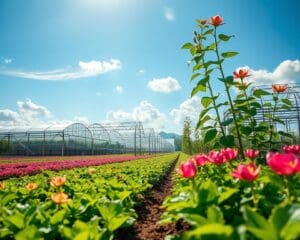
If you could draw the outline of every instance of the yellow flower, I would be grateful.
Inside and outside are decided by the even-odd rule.
[[[0,189],[4,189],[5,187],[5,183],[4,182],[0,182]]]
[[[37,188],[37,184],[35,183],[28,183],[26,186],[27,189],[31,191],[32,190],[33,190]]]
[[[66,194],[61,192],[59,192],[51,196],[52,201],[56,203],[57,204],[63,204],[69,202],[70,200]]]
[[[58,176],[54,176],[56,177],[52,177],[52,179],[50,181],[50,185],[54,187],[58,187],[61,186],[65,183],[66,179],[66,177]]]

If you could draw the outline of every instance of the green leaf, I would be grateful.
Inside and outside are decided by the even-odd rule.
[[[227,126],[231,124],[233,122],[233,118],[228,118],[228,119],[221,122],[222,127],[223,126]]]
[[[205,92],[206,90],[206,85],[209,80],[209,76],[206,76],[206,77],[202,79],[198,82],[196,87],[194,87],[192,91],[191,96],[192,97],[200,91]]]
[[[20,212],[16,211],[14,214],[6,217],[4,219],[12,224],[18,228],[21,229],[24,227],[24,217]]]
[[[255,89],[257,90],[254,90],[253,94],[256,98],[260,98],[261,96],[265,96],[270,95],[270,93],[264,90],[260,89]]]
[[[231,36],[223,34],[219,34],[219,36],[218,36],[220,40],[225,41],[227,41],[231,38],[235,36],[233,35],[229,35]]]
[[[286,225],[290,217],[290,215],[289,211],[290,207],[289,206],[279,205],[280,206],[276,206],[272,211],[272,213],[270,217],[270,220],[276,230],[276,231],[280,233],[281,229]]]
[[[66,210],[62,209],[64,210],[61,210],[55,213],[50,219],[50,223],[54,225],[59,223],[63,221],[66,214]]]
[[[219,78],[219,80],[225,83],[231,84],[235,81],[234,80],[233,76],[227,76],[225,79],[221,78]]]
[[[208,206],[207,213],[207,219],[212,223],[219,223],[223,224],[225,223],[224,220],[223,214],[219,207],[215,206],[217,205],[213,205],[209,207]]]
[[[287,105],[292,106],[292,102],[288,99],[284,98],[280,100],[282,101],[282,102]]]
[[[206,224],[195,229],[187,232],[183,235],[187,237],[182,239],[202,239],[202,237],[207,236],[211,236],[211,238],[204,238],[207,239],[217,239],[212,236],[222,236],[222,240],[224,236],[225,237],[228,239],[231,235],[233,231],[232,227],[218,223],[209,223],[211,224]]]
[[[38,237],[39,233],[37,227],[31,225],[20,231],[15,235],[15,240],[26,240],[39,239],[43,239]]]
[[[205,135],[204,139],[204,143],[206,143],[212,141],[217,135],[217,129],[213,128],[213,129],[208,130]]]
[[[237,52],[232,51],[230,52],[225,52],[220,55],[224,58],[230,58],[237,55],[239,53]]]
[[[198,129],[204,125],[204,123],[212,119],[211,118],[209,115],[205,115],[203,118],[199,119],[199,120],[196,127]]]
[[[110,220],[108,224],[108,227],[109,231],[113,232],[114,231],[121,227],[129,218],[128,216],[118,216],[120,217],[115,217]]]
[[[228,199],[234,194],[240,190],[236,188],[227,188],[226,191],[222,192],[219,197],[218,202],[218,204],[220,204]]]
[[[190,82],[194,80],[196,78],[201,75],[200,73],[196,73],[192,75],[190,79]]]
[[[251,134],[252,132],[252,128],[248,126],[241,126],[240,129],[241,133],[247,136]]]
[[[184,46],[183,44],[181,48],[184,49],[189,49],[194,47],[195,46],[191,43],[185,43]]]
[[[201,103],[204,108],[207,108],[212,102],[213,101],[211,97],[202,97],[201,99]]]
[[[282,137],[283,136],[290,138],[293,138],[294,136],[292,134],[284,132],[285,131],[278,131],[278,135],[279,133]]]
[[[266,219],[259,214],[255,212],[248,207],[244,207],[243,212],[244,214],[244,218],[246,222],[246,229],[258,238],[263,240],[268,239],[276,240],[278,238],[274,228],[273,228],[271,224],[268,223]]]
[[[207,35],[213,33],[214,30],[212,29],[211,29],[207,30],[207,31],[203,33],[203,35]]]
[[[234,136],[232,135],[227,135],[225,136],[221,136],[220,141],[221,144],[226,147],[233,147],[234,145]]]

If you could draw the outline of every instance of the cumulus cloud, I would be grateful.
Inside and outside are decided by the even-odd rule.
[[[127,112],[123,110],[109,111],[106,116],[107,120],[110,121],[140,121],[148,127],[151,127],[157,130],[158,129],[163,129],[165,126],[167,119],[164,113],[160,112],[157,108],[147,101],[141,101],[139,105],[132,110],[132,112]]]
[[[124,90],[122,86],[116,86],[115,91],[114,89],[115,92],[120,94],[123,93]]]
[[[249,77],[249,81],[251,81],[256,85],[261,85],[282,84],[291,84],[295,83],[300,80],[300,61],[298,60],[286,60],[282,62],[273,70],[275,71],[271,72],[265,69],[254,70],[247,66],[243,67],[249,69],[251,76]]]
[[[178,125],[182,125],[187,116],[188,117],[192,120],[192,122],[195,124],[198,119],[199,114],[202,109],[200,98],[201,97],[195,96],[193,97],[188,99],[181,103],[179,107],[171,110],[170,114],[173,118],[175,124]]]
[[[169,8],[164,8],[164,14],[165,18],[169,21],[174,21],[175,19],[175,15],[173,9]]]
[[[47,128],[51,126],[52,129],[64,127],[75,122],[82,123],[89,126],[90,122],[88,118],[83,116],[76,116],[72,119],[67,120],[54,118],[53,116],[47,108],[41,105],[34,103],[29,98],[24,101],[17,101],[18,108],[16,112],[10,109],[0,109],[0,129],[4,130],[18,128],[16,129],[21,129],[38,128],[42,129]]]
[[[119,69],[122,67],[120,60],[116,59],[112,59],[108,61],[90,61],[86,62],[82,61],[79,61],[78,66],[80,68],[74,69],[67,69],[69,68],[62,69],[58,69],[47,71],[28,71],[12,70],[8,70],[0,71],[0,74],[22,78],[38,80],[48,80],[52,81],[71,80],[76,79],[96,76],[107,72]]]
[[[24,101],[17,101],[18,110],[17,111],[9,110],[11,109],[6,109],[0,110],[0,122],[1,126],[5,127],[14,126],[27,126],[36,127],[41,124],[42,121],[46,119],[50,119],[52,117],[50,111],[45,107],[32,102],[29,98]]]
[[[169,93],[180,90],[181,88],[181,87],[178,81],[174,78],[170,77],[166,77],[166,78],[153,79],[153,80],[148,82],[147,87],[152,90],[156,92],[167,93]]]

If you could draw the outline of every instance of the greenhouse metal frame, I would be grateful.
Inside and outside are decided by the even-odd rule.
[[[284,127],[286,132],[292,133],[299,137],[300,135],[300,84],[291,84],[287,86],[286,91],[278,94],[287,99],[291,102],[292,106],[288,109],[281,109],[275,112],[275,116],[280,118],[285,124]],[[257,122],[263,122],[267,121],[266,114],[271,114],[274,110],[270,107],[265,106],[257,110],[257,114],[254,117]],[[265,103],[273,102],[272,95],[261,96],[261,105],[269,105]],[[261,89],[269,92],[273,90],[271,86],[263,85],[264,86],[254,87],[251,90],[252,94],[256,89]],[[230,119],[231,115],[229,111],[224,112],[224,120]],[[278,127],[276,123],[273,124],[276,130]]]
[[[71,155],[89,155],[112,154],[117,154],[132,153],[136,155],[161,153],[162,152],[174,152],[174,144],[160,137],[152,128],[144,129],[142,122],[114,122],[112,123],[94,123],[87,126],[82,123],[74,123],[62,126],[52,126],[41,129],[28,128],[30,129],[20,128],[0,131],[0,141],[6,143],[6,150],[1,152],[1,155],[41,156],[60,155],[60,156]]]

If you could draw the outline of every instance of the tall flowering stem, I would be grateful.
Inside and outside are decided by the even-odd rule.
[[[214,97],[213,90],[210,81],[208,81],[207,84],[209,90],[213,105],[214,108],[217,116],[217,121],[221,131],[222,135],[224,136],[226,135],[223,127],[221,123],[221,119],[220,115],[215,98]],[[202,63],[204,67],[205,65],[205,51],[203,54]],[[204,68],[205,75],[208,75],[208,69],[209,68],[205,67]],[[201,36],[203,33],[204,28],[201,28]],[[202,38],[199,42],[200,46],[202,43]]]
[[[228,84],[225,81],[224,83],[227,95],[232,113],[233,119],[235,125],[238,141],[239,146],[240,150],[239,152],[240,152],[242,158],[245,159],[244,154],[241,135],[239,129],[239,124],[238,124],[236,115],[235,111],[231,97]],[[214,26],[214,40],[216,48],[216,50],[215,50],[218,62],[219,68],[222,78],[223,79],[225,79],[225,76],[221,62],[221,61],[218,48],[217,33],[217,26]]]

